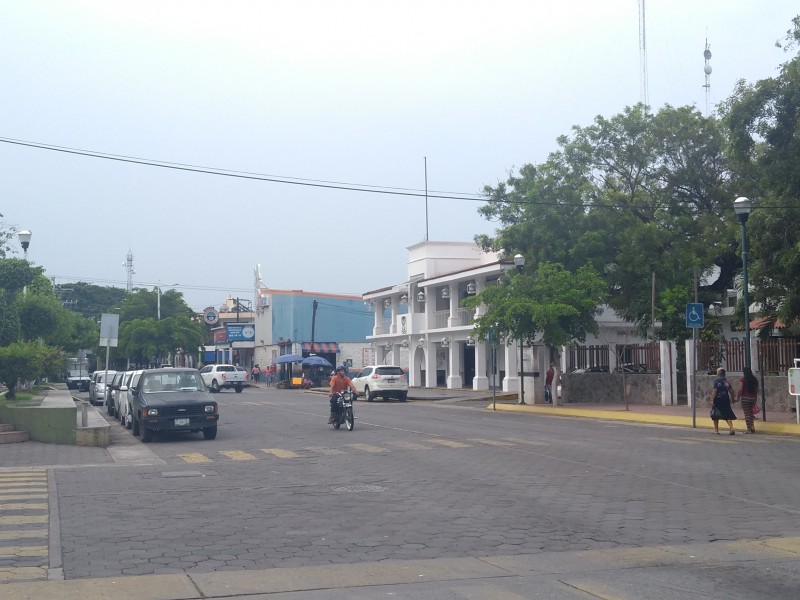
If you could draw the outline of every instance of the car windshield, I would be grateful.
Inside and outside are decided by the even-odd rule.
[[[199,373],[193,372],[172,371],[161,373],[148,373],[144,375],[141,386],[145,393],[177,392],[184,391],[196,391],[204,389],[204,385]]]

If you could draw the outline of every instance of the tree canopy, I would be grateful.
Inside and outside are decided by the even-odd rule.
[[[539,338],[547,346],[556,347],[570,343],[574,340],[584,341],[587,333],[597,333],[596,317],[605,299],[604,282],[590,266],[579,267],[574,274],[557,264],[541,262],[535,273],[526,272],[511,274],[508,282],[486,287],[481,293],[463,300],[463,304],[468,308],[485,307],[485,312],[475,319],[475,335],[482,340],[489,339],[490,328],[496,339],[506,341],[523,340],[530,345]]]
[[[691,107],[672,108],[668,105],[653,115],[639,104],[609,119],[598,116],[590,127],[574,127],[572,135],[559,137],[559,148],[542,165],[526,165],[504,182],[484,190],[489,202],[479,210],[485,217],[499,221],[503,227],[493,237],[480,236],[476,239],[485,249],[502,250],[509,256],[519,252],[531,257],[534,270],[545,261],[560,264],[571,273],[588,265],[604,280],[609,305],[622,317],[638,324],[644,333],[651,323],[651,279],[654,272],[660,296],[677,285],[691,289],[696,270],[707,271],[715,268],[721,273],[708,290],[722,291],[731,285],[739,261],[736,251],[738,225],[732,207],[729,172],[725,159],[725,137],[718,121],[705,117]]]
[[[731,163],[736,173],[737,195],[749,197],[755,204],[747,224],[749,241],[748,260],[752,299],[772,321],[779,319],[796,331],[800,330],[797,324],[800,313],[800,195],[800,75],[800,53],[782,65],[777,76],[749,84],[741,81],[722,109],[723,120],[729,131],[730,142],[729,153]],[[786,37],[785,50],[797,52],[800,47],[800,16],[794,19]]]

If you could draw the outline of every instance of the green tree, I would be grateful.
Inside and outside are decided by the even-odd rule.
[[[161,295],[161,320],[157,319],[158,291],[141,289],[131,294],[123,301],[120,313],[120,339],[119,346],[113,354],[114,358],[126,357],[136,364],[148,364],[152,362],[162,362],[167,355],[181,348],[192,351],[204,342],[205,330],[201,323],[196,320],[194,312],[184,301],[181,293],[174,290],[166,290]]]
[[[10,242],[16,234],[16,228],[8,225],[0,221],[0,259],[5,258],[7,254],[11,251]],[[4,216],[1,213],[0,217]]]
[[[6,396],[13,400],[19,382],[33,381],[45,375],[57,373],[60,362],[60,351],[56,348],[51,347],[35,342],[22,342],[18,341],[4,347],[0,347],[0,380],[8,389]]]
[[[757,202],[747,224],[749,240],[749,272],[752,291],[750,300],[760,305],[762,312],[773,320],[780,319],[797,331],[800,314],[800,178],[800,55],[800,16],[794,18],[785,39],[784,49],[796,54],[781,66],[777,76],[749,84],[741,81],[722,109],[723,120],[729,131],[730,143],[730,160],[737,173],[737,195],[747,196]]]
[[[488,339],[491,328],[496,339],[504,340],[509,344],[516,340],[522,340],[529,345],[541,337],[542,343],[551,348],[569,344],[574,341],[584,341],[587,333],[597,333],[596,319],[606,298],[604,282],[590,266],[582,266],[573,274],[557,264],[542,262],[534,274],[518,273],[511,275],[507,284],[488,286],[481,293],[463,300],[463,305],[469,308],[485,307],[486,312],[476,318],[474,326],[475,335],[482,340]]]
[[[691,290],[693,267],[699,263],[703,269],[716,265],[722,275],[710,286],[721,291],[731,285],[738,260],[735,254],[736,226],[728,184],[729,176],[723,153],[725,140],[720,124],[689,107],[675,108],[668,106],[653,114],[636,105],[609,119],[598,116],[590,127],[574,127],[572,135],[559,137],[559,148],[543,165],[527,165],[496,188],[485,187],[488,203],[479,210],[486,218],[499,221],[502,226],[494,237],[480,236],[476,239],[485,249],[502,250],[509,255],[519,252],[531,257],[533,267],[544,261],[562,263],[570,272],[589,264],[605,281],[611,307],[624,319],[637,323],[643,333],[649,329],[651,318],[651,277],[655,272],[658,290],[668,290],[679,284]]]
[[[85,317],[98,321],[103,313],[120,313],[121,307],[128,294],[126,289],[107,286],[98,286],[83,282],[75,282],[56,286],[55,292],[65,306]]]

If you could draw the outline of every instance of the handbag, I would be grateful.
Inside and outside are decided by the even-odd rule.
[[[753,405],[752,414],[755,415],[760,413],[760,408],[757,402]]]
[[[722,414],[720,410],[715,406],[713,406],[710,411],[710,418],[713,420],[721,420],[722,418]]]

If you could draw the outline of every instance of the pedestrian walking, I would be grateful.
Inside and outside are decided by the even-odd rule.
[[[265,380],[267,387],[271,387],[273,383],[274,378],[276,369],[275,365],[269,365],[265,370]]]
[[[555,364],[551,363],[546,373],[544,390],[545,388],[545,403],[552,403],[552,385],[555,373],[554,369],[554,365]]]
[[[255,364],[253,368],[252,369],[252,380],[255,382],[260,382],[261,375],[261,371],[259,365],[260,364]]]
[[[743,367],[743,376],[739,379],[738,389],[738,393],[745,419],[747,429],[746,434],[755,434],[754,421],[754,411],[757,401],[759,385],[758,379],[753,375],[751,367]]]
[[[732,421],[738,419],[731,408],[731,401],[735,401],[735,394],[730,383],[725,376],[725,369],[717,368],[717,377],[713,382],[711,399],[712,403],[710,414],[714,427],[716,433],[719,434],[719,420],[725,420],[729,427],[729,434],[734,436],[735,432]]]

